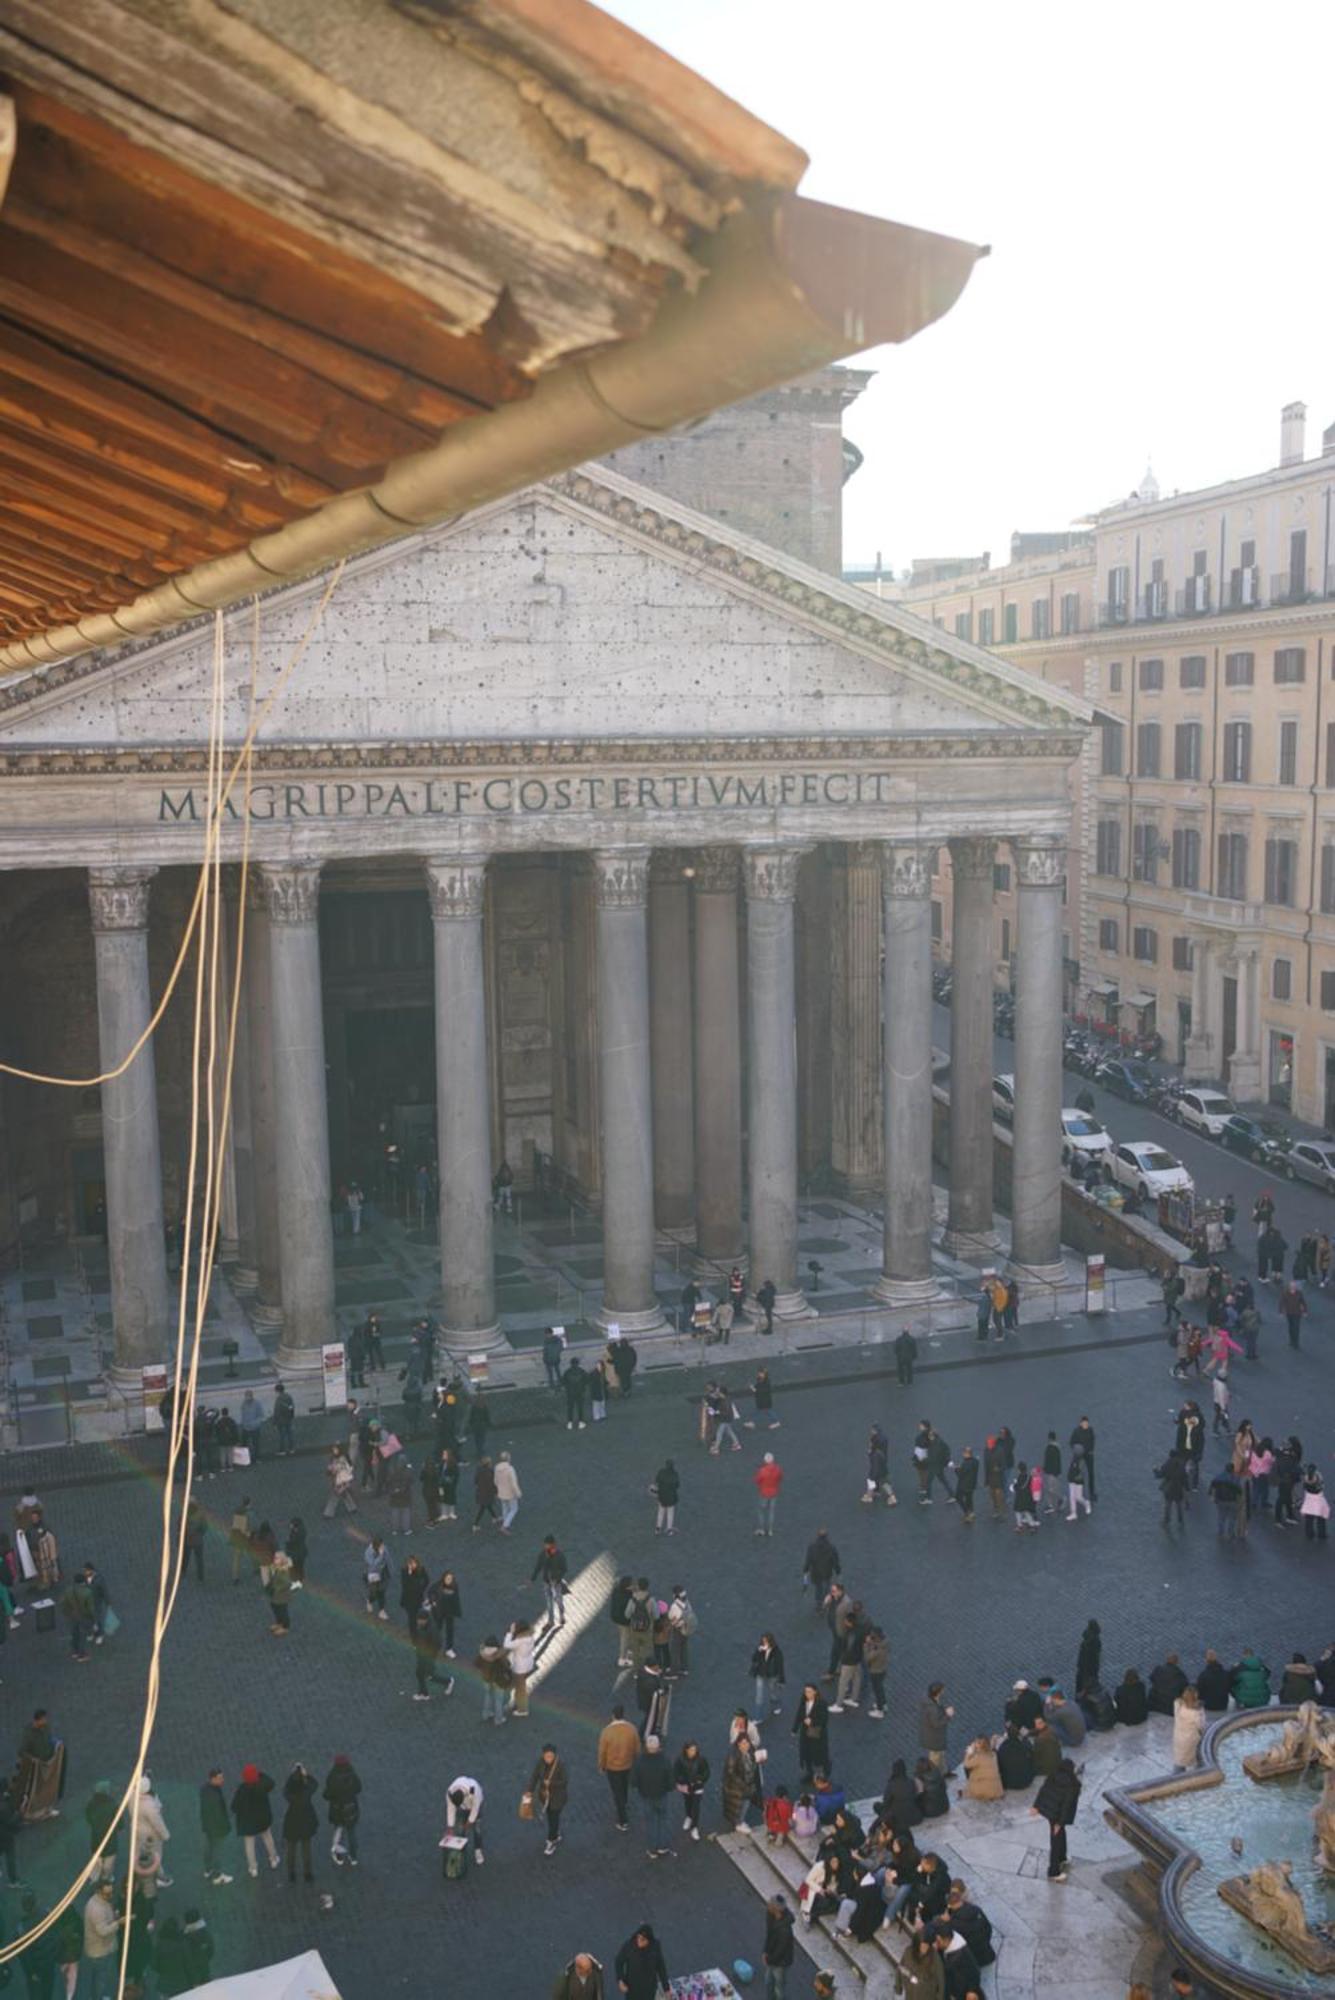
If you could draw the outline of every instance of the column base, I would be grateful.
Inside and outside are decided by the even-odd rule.
[[[249,1315],[254,1326],[272,1330],[281,1329],[284,1324],[284,1314],[280,1306],[260,1301],[249,1307]]]
[[[929,1304],[943,1296],[941,1289],[935,1278],[902,1279],[884,1275],[873,1287],[874,1295],[892,1307],[907,1308]]]
[[[487,1326],[471,1329],[441,1327],[441,1339],[444,1350],[452,1359],[462,1359],[474,1352],[491,1352],[509,1347],[498,1321]]]
[[[818,1311],[800,1289],[776,1293],[774,1315],[776,1320],[793,1321],[812,1320],[818,1318]],[[755,1316],[757,1310],[752,1302],[746,1309]]]
[[[1229,1095],[1238,1103],[1255,1103],[1263,1101],[1260,1052],[1235,1052],[1229,1061],[1228,1070]]]
[[[258,1292],[259,1282],[259,1275],[256,1269],[237,1264],[230,1274],[230,1282],[233,1290],[238,1296],[250,1297]]]
[[[995,1230],[970,1230],[947,1228],[941,1239],[942,1248],[946,1254],[964,1262],[983,1263],[995,1260],[999,1247],[999,1239]]]
[[[1067,1281],[1067,1271],[1064,1262],[1060,1259],[1051,1262],[1027,1263],[1012,1257],[1007,1260],[1007,1266],[1022,1282],[1027,1278],[1035,1282],[1060,1285]]]
[[[1184,1081],[1189,1082],[1213,1081],[1216,1073],[1210,1038],[1189,1036],[1185,1044],[1183,1072]]]
[[[595,1316],[593,1324],[605,1330],[615,1324],[622,1333],[628,1336],[658,1333],[668,1330],[667,1323],[660,1307],[655,1303],[652,1307],[633,1311],[603,1305]]]
[[[273,1356],[273,1363],[280,1377],[308,1377],[321,1375],[323,1371],[323,1356],[321,1347],[289,1347],[281,1340]],[[331,1334],[332,1339],[336,1333],[335,1329]]]
[[[239,1254],[239,1244],[236,1238],[220,1237],[218,1241],[215,1263],[219,1265],[235,1265]]]

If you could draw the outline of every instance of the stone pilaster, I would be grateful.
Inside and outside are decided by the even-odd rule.
[[[740,990],[737,893],[738,849],[723,846],[698,849],[694,863],[695,977],[694,1057],[695,1061],[695,1190],[696,1248],[702,1258],[731,1263],[742,1253],[742,1145]]]
[[[628,1334],[656,1331],[664,1324],[653,1286],[654,1256],[652,1093],[650,1066],[647,910],[649,850],[620,848],[594,854],[598,955],[598,1023],[600,1080],[604,1285],[601,1324],[616,1324]]]
[[[944,1244],[953,1256],[984,1258],[996,1249],[991,1083],[993,1072],[993,886],[994,842],[987,838],[967,838],[950,842],[953,884],[949,1208]]]
[[[748,1138],[750,1271],[753,1291],[768,1279],[776,1287],[775,1313],[796,1318],[810,1311],[797,1282],[797,1102],[794,919],[799,853],[795,848],[756,846],[745,849],[748,1020],[750,1032]]]
[[[1026,839],[1011,841],[1017,881],[1018,923],[1016,968],[1015,1097],[1012,1154],[1012,1262],[1047,1279],[1062,1276],[1061,1235],[1062,972],[1062,883],[1066,867],[1066,843],[1053,839]]]
[[[690,883],[683,871],[687,858],[678,850],[663,850],[652,857],[649,885],[650,1004],[653,1108],[655,1218],[659,1229],[680,1228],[691,1220],[694,1200],[694,1125],[692,981]]]
[[[836,848],[832,879],[833,894],[832,931],[833,981],[830,1062],[832,1105],[831,1162],[836,1173],[849,1190],[868,1194],[879,1186],[882,1160],[881,1003],[882,908],[880,860],[877,843],[863,842]]]
[[[154,1048],[150,1039],[124,1072],[101,1085],[104,1164],[115,1361],[112,1376],[131,1393],[144,1366],[166,1360],[171,1343]],[[95,954],[100,1063],[104,1073],[117,1068],[148,1027],[152,1012],[148,954],[149,895],[154,868],[90,869],[89,890]]]
[[[882,853],[884,948],[883,1003],[884,1165],[883,1271],[876,1292],[895,1308],[908,1307],[930,1300],[938,1293],[932,1266],[932,1140],[930,851],[916,845],[886,844]]]
[[[273,989],[270,918],[258,867],[248,870],[244,972],[247,1000],[255,1225],[256,1291],[250,1314],[259,1326],[281,1327],[283,1320],[278,1191],[278,1148],[273,1046]]]
[[[336,1337],[329,1147],[318,916],[320,869],[318,862],[263,863],[260,872],[269,924],[276,1167],[283,1333],[275,1359],[280,1372],[310,1375],[321,1371],[321,1347]]]
[[[434,928],[438,1151],[443,1328],[446,1347],[457,1353],[504,1344],[496,1313],[494,1280],[490,1086],[483,930],[486,877],[485,856],[469,855],[428,859],[426,873]]]

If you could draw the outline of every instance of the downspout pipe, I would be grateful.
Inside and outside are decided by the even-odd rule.
[[[539,379],[530,396],[452,425],[435,445],[393,461],[377,484],[341,495],[227,556],[196,566],[122,606],[0,649],[0,674],[17,672],[170,628],[200,614],[320,571],[335,561],[454,517],[645,436],[657,435],[866,348],[908,339],[953,306],[984,248],[788,194],[758,199],[729,218],[700,253],[709,273],[697,290],[669,295],[646,334],[557,367]]]

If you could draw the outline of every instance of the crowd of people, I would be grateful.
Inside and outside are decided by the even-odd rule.
[[[831,1531],[818,1525],[802,1560],[807,1615],[785,1631],[782,1614],[756,1635],[749,1659],[750,1698],[700,1736],[672,1731],[671,1698],[691,1673],[698,1621],[687,1585],[625,1572],[611,1588],[613,1704],[592,1759],[555,1734],[513,1759],[519,1821],[541,1838],[543,1860],[559,1865],[564,1815],[592,1769],[606,1778],[615,1834],[641,1830],[646,1861],[669,1863],[686,1844],[757,1823],[773,1843],[799,1842],[806,1864],[799,1896],[770,1900],[761,1955],[769,2000],[782,2000],[796,1927],[830,1916],[836,1929],[864,1942],[886,1928],[902,1940],[898,1990],[934,2000],[972,2000],[993,1950],[989,1918],[922,1835],[958,1795],[982,1800],[1033,1787],[1032,1808],[1048,1825],[1048,1878],[1067,1879],[1066,1837],[1081,1802],[1078,1754],[1087,1734],[1171,1715],[1174,1765],[1190,1769],[1211,1714],[1272,1699],[1270,1672],[1252,1651],[1227,1666],[1211,1652],[1193,1678],[1171,1653],[1143,1679],[1135,1666],[1106,1688],[1098,1624],[1085,1628],[1069,1690],[1050,1675],[1016,1682],[995,1730],[950,1755],[955,1706],[940,1680],[923,1689],[914,1751],[891,1757],[875,1809],[857,1815],[839,1779],[840,1732],[854,1715],[884,1721],[892,1651],[886,1623],[848,1581]],[[436,1378],[436,1328],[424,1317],[412,1327],[395,1420],[351,1398],[346,1427],[325,1458],[322,1518],[344,1532],[315,1551],[321,1565],[340,1549],[328,1588],[358,1594],[368,1622],[391,1627],[413,1668],[415,1702],[449,1699],[464,1679],[483,1722],[497,1728],[527,1720],[544,1653],[566,1621],[572,1566],[555,1533],[533,1538],[513,1580],[541,1596],[542,1612],[466,1623],[459,1563],[427,1563],[416,1538],[467,1523],[469,1533],[512,1537],[526,1497],[513,1450],[493,1446],[491,1398],[459,1372]],[[1180,1293],[1165,1284],[1165,1318],[1177,1380],[1210,1379],[1218,1468],[1202,1479],[1208,1429],[1199,1402],[1183,1401],[1158,1468],[1165,1526],[1184,1526],[1203,1484],[1222,1537],[1241,1540],[1262,1517],[1324,1542],[1328,1515],[1321,1475],[1295,1435],[1274,1439],[1228,1409],[1232,1364],[1259,1354],[1255,1288],[1214,1268],[1205,1279],[1206,1326],[1184,1346]],[[125,1926],[125,1878],[132,1877],[131,1976],[166,1996],[198,1981],[213,1952],[208,1920],[196,1903],[165,1906],[168,1829],[160,1798],[145,1779],[133,1855],[109,1785],[98,1784],[84,1806],[92,1856],[88,1896],[22,1959],[31,1997],[53,1995],[62,1969],[72,1995],[79,1965],[91,2000],[113,1990]],[[929,1416],[918,1419],[899,1474],[885,1427],[870,1425],[856,1498],[867,1508],[952,1505],[966,1530],[979,1518],[1031,1534],[1047,1521],[1087,1525],[1098,1505],[1098,1439],[1088,1414],[1019,1442],[1006,1424],[955,1450]],[[198,1842],[210,1891],[269,1872],[315,1886],[321,1825],[327,1827],[332,1868],[357,1868],[361,1778],[342,1752],[321,1777],[300,1763],[279,1780],[247,1762],[234,1782],[216,1767],[200,1783]],[[231,1584],[257,1590],[274,1640],[292,1641],[294,1595],[306,1588],[313,1549],[305,1517],[257,1513],[249,1493],[272,1425],[279,1457],[295,1450],[292,1400],[280,1384],[270,1405],[247,1390],[235,1423],[227,1410],[195,1412],[196,1478],[233,1483],[225,1536]],[[75,1660],[85,1665],[117,1623],[105,1577],[90,1563],[65,1580],[57,1540],[35,1495],[26,1495],[0,1548],[0,1623],[7,1631],[28,1613],[23,1597],[55,1589]],[[25,1731],[18,1767],[0,1806],[0,1854],[28,1925],[43,1913],[15,1865],[23,1828],[63,1810],[65,1749],[42,1710]],[[619,1337],[588,1366],[549,1328],[542,1351],[546,1381],[567,1431],[585,1429],[634,1392],[638,1355]],[[780,1431],[771,1371],[757,1366],[744,1387],[711,1378],[699,1400],[699,1461],[742,1450],[745,1430]],[[439,1846],[446,1878],[486,1864],[484,1783],[462,1771],[445,1788]],[[646,1923],[614,1955],[617,1990],[647,2000],[667,1984],[665,1946]],[[648,1484],[655,1534],[673,1538],[696,1476],[665,1455]],[[776,1450],[762,1449],[750,1474],[756,1538],[773,1538],[786,1480]],[[1296,1652],[1279,1679],[1279,1700],[1335,1699],[1335,1644],[1310,1663]],[[184,1521],[185,1566],[198,1587],[212,1580],[210,1512],[194,1498]],[[556,2000],[603,2000],[604,1967],[581,1951],[557,1975]],[[1015,1326],[1019,1294],[1005,1283],[979,1292],[979,1337],[1004,1338]],[[351,1387],[385,1367],[380,1317],[370,1313],[349,1348]],[[892,1345],[898,1383],[913,1385],[918,1345],[906,1328]],[[1300,1249],[1314,1275],[1323,1268],[1320,1241]],[[803,1662],[790,1692],[787,1659]]]

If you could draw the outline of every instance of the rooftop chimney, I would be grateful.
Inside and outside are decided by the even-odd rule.
[[[1280,466],[1285,467],[1302,463],[1306,447],[1304,443],[1306,407],[1302,402],[1293,402],[1283,407],[1281,414],[1281,445]]]

